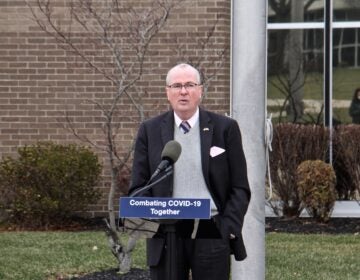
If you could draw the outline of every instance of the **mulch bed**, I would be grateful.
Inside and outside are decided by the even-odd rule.
[[[279,232],[299,234],[360,234],[360,218],[332,218],[328,223],[324,224],[315,222],[313,219],[309,218],[284,219],[280,218],[266,218],[265,229],[267,233],[274,232]],[[97,272],[79,277],[75,278],[71,278],[71,280],[150,280],[149,273],[148,271],[134,268],[128,273],[124,275],[119,275],[116,269]],[[99,225],[95,226],[99,229]]]
[[[360,234],[360,218],[331,218],[328,223],[319,223],[310,218],[297,218],[293,219],[275,218],[266,218],[266,224],[265,226],[266,232],[280,232],[289,233],[312,234]]]
[[[149,271],[135,268],[133,268],[129,273],[122,275],[118,274],[117,270],[115,269],[114,269],[103,271],[93,273],[78,277],[67,279],[70,280],[150,280],[150,276]]]

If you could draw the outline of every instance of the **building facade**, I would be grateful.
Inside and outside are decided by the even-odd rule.
[[[104,168],[102,184],[98,186],[105,194],[98,204],[92,207],[92,214],[97,215],[106,211],[110,172],[106,152],[106,136],[103,132],[107,122],[106,115],[121,87],[121,71],[136,61],[136,38],[129,36],[158,16],[163,8],[154,6],[155,1],[118,1],[122,6],[111,6],[115,1],[92,1],[102,19],[102,27],[96,20],[96,14],[89,14],[90,7],[71,5],[79,1],[55,0],[49,1],[50,6],[37,7],[34,1],[1,0],[0,5],[0,157],[16,156],[17,147],[33,144],[39,141],[52,141],[58,143],[74,143],[91,146],[99,155]],[[274,123],[287,121],[307,123],[317,120],[328,125],[351,122],[348,111],[354,90],[359,87],[360,42],[360,3],[350,0],[292,0],[286,1],[268,0],[267,48],[267,114],[272,116]],[[125,157],[130,149],[140,121],[169,109],[165,94],[165,78],[167,70],[177,62],[189,62],[201,69],[205,82],[206,94],[202,104],[205,108],[225,114],[230,114],[231,98],[230,94],[231,74],[230,58],[231,38],[231,1],[219,0],[172,0],[176,5],[170,12],[164,24],[151,40],[144,58],[141,77],[133,86],[126,89],[116,105],[113,134],[120,159]],[[119,68],[119,58],[114,46],[123,46],[124,68]],[[66,37],[62,37],[55,33],[52,25]],[[293,108],[286,100],[295,100]],[[103,37],[105,29],[111,36]],[[135,74],[122,81],[130,81]],[[236,52],[236,45],[231,52]]]
[[[124,158],[130,150],[140,122],[169,108],[165,93],[165,77],[168,69],[179,62],[189,62],[200,68],[206,81],[206,95],[203,101],[204,107],[225,114],[229,114],[230,78],[229,54],[230,44],[230,2],[217,0],[197,1],[172,1],[176,5],[171,10],[165,23],[151,40],[143,60],[141,77],[135,84],[124,89],[123,84],[132,80],[137,75],[139,68],[137,53],[140,49],[133,50],[140,45],[139,37],[131,37],[144,31],[144,26],[152,21],[156,23],[152,28],[157,28],[164,7],[154,5],[157,1],[146,0],[134,2],[118,1],[119,6],[113,5],[116,1],[92,1],[97,14],[91,12],[90,6],[71,5],[82,1],[50,0],[50,6],[38,7],[34,1],[24,1],[2,0],[0,4],[0,157],[12,156],[16,157],[18,147],[33,144],[39,141],[52,141],[56,143],[74,143],[90,146],[99,155],[104,168],[102,184],[98,186],[105,195],[91,210],[93,215],[98,215],[107,211],[107,195],[109,188],[110,174],[106,150],[106,136],[103,131],[108,121],[107,114],[121,88],[123,91],[114,111],[112,132],[120,159]],[[134,68],[126,78],[124,74],[135,61]],[[53,27],[57,28],[64,37],[55,33]],[[112,35],[106,37],[104,32],[105,28]],[[121,60],[123,67],[118,66]]]

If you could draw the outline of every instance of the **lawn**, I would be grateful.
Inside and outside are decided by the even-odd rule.
[[[104,232],[98,232],[88,231],[86,232],[4,232],[0,233],[1,252],[0,257],[0,279],[6,280],[11,279],[60,279],[92,272],[116,268],[116,260],[109,251]],[[359,261],[360,257],[360,235],[306,235],[275,233],[266,234],[266,279],[286,280],[293,279],[314,279],[319,280],[324,279],[329,280],[359,279],[360,271]],[[143,239],[137,247],[134,256],[134,267],[145,268],[144,247]]]
[[[314,279],[319,280],[358,280],[360,276],[360,235],[315,235],[313,234],[305,235],[277,233],[269,233],[266,238],[266,280],[289,280],[293,279],[310,280]]]
[[[90,272],[98,271],[112,268],[116,268],[117,264],[115,259],[108,248],[106,236],[104,232],[85,231],[87,232],[4,232],[0,233],[0,244],[1,248],[0,261],[0,279],[4,280],[11,279],[20,279],[24,280],[29,279],[60,279],[65,276],[74,276]],[[144,266],[144,256],[143,258],[144,247],[142,243],[136,249],[134,256],[134,266]]]
[[[335,68],[333,74],[333,98],[337,100],[351,100],[355,89],[359,87],[359,83],[360,69],[354,68]],[[323,79],[322,74],[318,73],[307,73],[303,90],[304,92],[304,99],[308,99],[323,100]],[[278,87],[282,88],[280,80],[284,81],[284,77],[279,78],[275,76],[268,76],[268,86],[267,97],[270,99],[281,99],[285,97],[278,89]]]
[[[353,97],[354,89],[360,87],[359,81],[360,69],[354,68],[335,68],[333,74],[333,116],[335,120],[343,124],[347,124],[352,122],[351,118],[348,111],[350,102]],[[320,106],[323,104],[323,78],[321,73],[307,73],[303,87],[305,110],[306,115],[303,120],[310,123],[315,122],[320,115],[321,122],[323,119]],[[284,78],[284,76],[268,76],[267,100],[268,104],[267,109],[268,114],[272,114],[274,123],[278,123],[278,117],[286,95],[287,95],[286,90],[284,92],[284,86],[288,87],[287,83]],[[286,121],[286,112],[282,112],[283,117],[282,121]],[[316,103],[319,106],[315,106]]]

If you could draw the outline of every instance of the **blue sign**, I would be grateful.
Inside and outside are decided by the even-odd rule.
[[[120,217],[135,218],[164,219],[210,219],[210,199],[199,199],[177,198],[165,198],[143,197],[121,197],[120,202],[119,213]]]

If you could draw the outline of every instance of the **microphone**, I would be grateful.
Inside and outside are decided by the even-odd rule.
[[[151,180],[156,177],[158,174],[162,172],[166,169],[174,164],[178,159],[181,153],[181,145],[176,141],[174,140],[170,140],[172,141],[167,142],[162,152],[161,157],[161,161],[157,168],[151,177],[149,181],[153,181]]]
[[[172,166],[178,159],[180,155],[181,151],[181,146],[177,141],[173,140],[168,142],[167,142],[162,152],[161,157],[161,161],[157,168],[145,186],[142,187],[137,189],[132,193],[128,196],[133,197],[134,197],[153,187],[153,186],[157,184],[168,176],[172,174]],[[160,173],[164,171],[165,169],[165,174],[160,178],[153,182],[152,182],[155,177]]]

